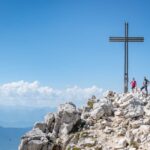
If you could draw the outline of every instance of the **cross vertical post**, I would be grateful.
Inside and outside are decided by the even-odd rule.
[[[124,66],[125,64],[124,69],[124,93],[127,93],[128,91],[128,39],[127,41],[128,37],[128,23],[125,23],[125,40],[126,38],[124,45],[125,43],[125,51],[124,49],[125,53],[124,51],[125,55],[124,53],[125,57],[125,59],[124,62],[125,60],[124,64],[125,62]]]
[[[125,22],[125,36],[123,37],[109,37],[109,41],[112,42],[124,42],[124,93],[127,93],[128,91],[128,84],[129,78],[128,73],[129,63],[128,48],[128,42],[144,42],[144,37],[129,37],[128,34],[128,24],[129,23]]]

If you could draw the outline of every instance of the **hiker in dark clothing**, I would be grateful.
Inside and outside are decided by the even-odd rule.
[[[150,82],[146,77],[144,77],[143,86],[141,88],[141,92],[144,88],[146,92],[146,96],[148,96],[148,85]]]

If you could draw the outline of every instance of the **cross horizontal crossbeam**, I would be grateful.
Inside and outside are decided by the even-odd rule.
[[[112,42],[144,42],[144,37],[109,37],[109,41]]]

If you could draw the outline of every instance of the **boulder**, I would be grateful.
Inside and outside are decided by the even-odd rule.
[[[127,146],[127,142],[125,138],[122,138],[116,141],[117,146],[116,144],[115,149],[119,150],[117,149],[123,149]]]
[[[53,133],[55,133],[55,135],[60,137],[63,136],[64,136],[70,133],[74,126],[80,119],[80,113],[76,108],[76,106],[72,103],[68,103],[60,105],[58,109],[58,113],[55,116],[55,123]]]
[[[140,133],[145,134],[149,134],[150,132],[150,125],[141,125],[139,129]]]
[[[143,124],[146,125],[150,125],[150,118],[146,118],[143,120]]]
[[[81,139],[80,139],[78,144],[79,146],[84,148],[85,147],[92,147],[96,145],[96,140],[94,138],[88,137],[87,138]]]
[[[94,119],[98,120],[105,115],[105,116],[109,116],[112,115],[113,111],[113,108],[111,102],[106,100],[107,99],[103,99],[99,101],[100,102],[94,103],[93,108],[93,109],[90,114],[90,116]]]
[[[144,111],[146,116],[150,117],[150,102],[149,100],[147,104],[144,108]]]
[[[115,97],[115,92],[111,91],[107,91],[103,93],[103,97],[110,99]]]
[[[134,121],[130,122],[131,127],[134,128],[138,128],[143,124],[143,120],[134,120],[136,121],[132,120]]]
[[[119,103],[123,103],[132,99],[133,98],[133,94],[131,93],[126,93],[128,94],[124,94],[118,101]]]
[[[33,129],[25,134],[22,138],[22,139],[26,139],[27,138],[29,140],[40,140],[42,136],[43,137],[46,137],[47,135],[48,134],[41,132],[43,131],[38,128],[34,128],[36,129]]]
[[[120,136],[125,136],[126,132],[126,128],[118,128],[117,131],[117,135]]]
[[[131,145],[132,144],[134,139],[134,135],[130,129],[128,132],[127,130],[125,137],[128,144]]]
[[[123,111],[118,109],[118,110],[114,112],[114,115],[117,116],[123,116]]]
[[[43,145],[42,141],[38,140],[32,140],[28,142],[28,148],[26,149],[31,150],[41,150],[41,149]]]
[[[53,130],[53,122],[55,121],[55,117],[53,113],[49,113],[44,117],[44,121],[47,126],[49,130],[49,131]]]
[[[43,133],[42,130],[38,129],[40,128],[36,128],[27,133],[22,137],[22,139],[21,143],[19,147],[19,150],[40,150],[44,147],[49,145],[48,141],[49,141],[47,137],[47,134]]]
[[[126,118],[133,118],[137,117],[142,116],[144,115],[144,111],[143,106],[140,101],[136,99],[132,99],[124,109],[123,111]]]
[[[34,124],[34,128],[37,128],[43,131],[44,132],[48,131],[47,130],[47,124],[45,123],[37,122]]]
[[[113,129],[109,127],[107,127],[104,129],[104,133],[109,134],[114,131],[113,130]]]

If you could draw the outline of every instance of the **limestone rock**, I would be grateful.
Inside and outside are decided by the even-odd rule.
[[[126,107],[125,106],[124,113],[126,118],[133,118],[137,117],[145,115],[144,114],[144,110],[142,105],[139,100],[132,99]]]
[[[103,93],[103,97],[110,99],[115,97],[115,92],[111,91],[107,91]]]
[[[118,136],[124,136],[126,133],[126,128],[118,128],[117,133]]]
[[[73,127],[80,119],[80,114],[76,108],[76,106],[72,103],[68,103],[60,105],[58,109],[58,113],[55,118],[56,119],[54,128],[54,132],[57,134],[58,134],[59,137],[69,134],[73,128]]]
[[[104,133],[109,134],[114,131],[113,130],[113,129],[109,127],[107,127],[104,129]]]
[[[42,130],[38,129],[40,128],[36,128],[27,133],[22,137],[22,141],[19,147],[19,150],[40,150],[44,147],[49,145],[47,137],[47,134],[43,133]]]
[[[130,100],[133,98],[133,94],[132,93],[128,93],[124,95],[119,99],[119,101],[120,103],[129,101]]]
[[[108,116],[112,115],[113,111],[113,108],[111,102],[110,102],[105,99],[101,100],[100,102],[94,103],[93,107],[93,111],[92,109],[90,116],[91,115],[92,118],[98,120],[103,116],[105,115]]]
[[[55,118],[53,113],[48,113],[44,118],[44,122],[45,122],[47,126],[50,131],[53,130],[52,122],[53,123],[55,119]]]
[[[96,145],[96,142],[94,138],[88,137],[89,138],[85,138],[79,141],[79,146],[82,147],[91,147]]]
[[[141,120],[137,120],[130,122],[131,127],[134,128],[139,128],[143,123],[143,121]]]
[[[44,122],[36,122],[32,130],[24,135],[21,140],[18,150],[139,150],[137,149],[149,150],[150,144],[150,96],[146,98],[140,93],[136,93],[118,94],[112,91],[107,91],[98,101],[95,96],[94,96],[88,100],[87,105],[81,109],[77,109],[75,105],[71,102],[66,103],[59,106],[58,111],[54,113],[48,113],[44,118]]]
[[[114,112],[114,115],[117,116],[122,116],[123,114],[122,110],[118,110]]]
[[[46,123],[37,122],[36,124],[35,122],[34,128],[38,128],[44,132],[46,132],[47,128],[47,127]]]
[[[150,117],[150,101],[148,101],[148,104],[144,107],[145,115],[149,117]]]
[[[127,142],[125,138],[120,139],[118,142],[118,140],[116,141],[117,145],[116,145],[115,149],[123,149],[127,146]]]

